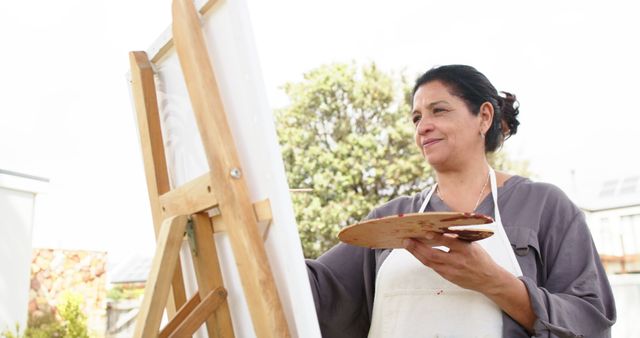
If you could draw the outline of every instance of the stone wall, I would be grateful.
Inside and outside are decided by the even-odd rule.
[[[52,312],[56,314],[56,307],[62,299],[62,295],[66,292],[80,295],[84,301],[83,311],[87,316],[87,321],[89,332],[103,336],[105,331],[106,315],[106,276],[105,272],[107,256],[106,252],[79,251],[52,249],[33,249],[31,272],[31,282],[28,306],[30,317],[38,317]]]

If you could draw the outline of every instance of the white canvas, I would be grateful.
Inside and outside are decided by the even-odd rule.
[[[243,0],[229,0],[220,2],[202,18],[208,50],[230,126],[239,154],[244,176],[249,187],[252,203],[269,198],[271,204],[273,219],[265,246],[292,337],[320,337],[320,333],[287,183],[271,110],[268,104],[253,38],[253,34],[246,4]],[[170,51],[155,63],[156,83],[167,162],[172,188],[177,187],[205,173],[209,170],[175,49]],[[229,305],[236,337],[255,337],[249,313],[227,235],[219,232],[215,237],[220,257],[223,276],[229,295]],[[187,246],[181,252],[189,296],[195,292],[195,277]],[[169,29],[152,46],[147,52],[149,59],[153,58],[170,37]],[[202,1],[196,1],[196,7],[200,8]]]

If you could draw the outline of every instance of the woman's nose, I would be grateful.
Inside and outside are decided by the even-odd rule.
[[[423,134],[430,131],[434,129],[434,126],[431,120],[426,116],[422,116],[418,123],[416,127],[416,132],[419,134]]]

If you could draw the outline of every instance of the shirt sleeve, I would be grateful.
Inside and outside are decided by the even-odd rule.
[[[610,285],[589,231],[582,212],[573,206],[570,213],[562,212],[574,216],[565,218],[561,216],[551,217],[549,225],[553,228],[545,238],[544,261],[547,279],[539,286],[533,279],[525,276],[521,277],[526,286],[537,318],[534,327],[536,337],[610,337],[610,329],[615,321],[616,314],[614,300]]]
[[[339,243],[316,260],[307,260],[306,263],[322,336],[326,338],[337,338],[366,337],[370,326],[375,280],[375,250]],[[375,218],[373,211],[367,218]]]

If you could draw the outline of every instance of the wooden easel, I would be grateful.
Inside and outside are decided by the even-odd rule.
[[[222,102],[207,50],[198,15],[192,0],[174,0],[172,5],[173,19],[173,45],[178,55],[209,166],[210,172],[175,189],[170,189],[162,136],[152,65],[145,52],[130,52],[132,86],[143,154],[148,189],[157,241],[157,247],[136,326],[135,337],[190,337],[205,321],[209,337],[234,337],[233,329],[213,235],[214,232],[225,231],[228,235],[241,279],[256,335],[260,337],[290,337],[288,327],[267,257],[258,223],[268,224],[272,216],[268,200],[252,204]],[[198,292],[187,302],[179,256],[179,251],[186,233],[191,241]],[[161,330],[160,323],[165,306],[171,321]],[[210,1],[204,8],[210,9],[216,1]],[[217,214],[211,218],[209,212],[213,209]]]

